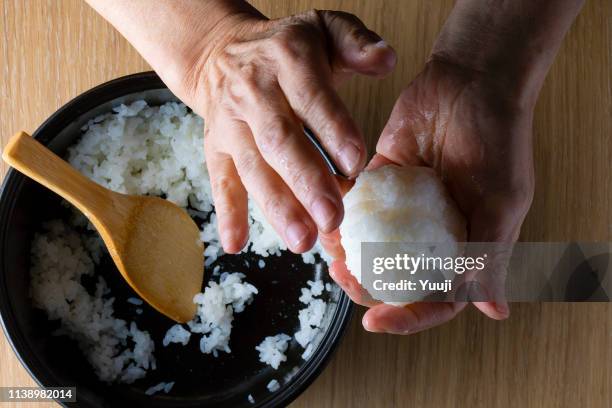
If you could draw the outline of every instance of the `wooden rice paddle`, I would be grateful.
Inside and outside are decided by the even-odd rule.
[[[127,282],[143,299],[160,312],[178,322],[186,322],[193,318],[197,309],[192,299],[201,289],[204,271],[203,246],[199,238],[199,229],[186,211],[163,199],[154,197],[125,195],[113,192],[88,179],[26,133],[20,132],[11,138],[2,154],[3,160],[19,171],[63,197],[75,206],[90,220],[102,237],[117,267]]]

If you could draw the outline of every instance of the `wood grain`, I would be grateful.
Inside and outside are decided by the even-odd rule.
[[[447,325],[410,337],[366,334],[359,324],[362,311],[358,312],[341,346],[326,370],[292,406],[297,407],[509,407],[609,407],[612,400],[612,307],[607,304],[515,304],[509,321],[493,322],[470,309]],[[536,109],[534,124],[534,149],[537,183],[535,201],[523,228],[522,241],[612,240],[612,85],[611,81],[612,37],[612,1],[590,0],[569,33],[547,79]],[[102,82],[124,74],[146,70],[148,64],[105,22],[80,1],[35,1],[1,0],[2,20],[0,107],[2,144],[17,130],[33,131],[43,120],[69,99]],[[252,2],[269,16],[280,16],[311,8],[347,10],[358,15],[397,49],[400,59],[394,74],[380,81],[357,78],[345,87],[341,94],[373,147],[398,93],[420,71],[433,42],[452,5],[451,1],[298,0],[294,1],[257,0]],[[0,334],[0,386],[33,384]]]

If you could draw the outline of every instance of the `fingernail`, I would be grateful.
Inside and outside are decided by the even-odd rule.
[[[382,62],[385,65],[389,68],[393,68],[396,64],[397,60],[397,57],[391,46],[386,42],[387,41],[382,40],[375,43],[370,43],[363,48],[362,52],[366,53],[366,54],[375,50],[383,50],[385,51]]]
[[[374,48],[388,48],[389,46],[389,45],[386,41],[382,40],[381,40],[371,46]]]
[[[366,53],[376,49],[384,49],[389,48],[389,44],[385,41],[384,40],[380,40],[376,42],[369,42],[364,45],[361,49],[361,53]]]
[[[326,231],[334,226],[330,225],[334,222],[338,211],[337,207],[333,204],[331,200],[325,197],[320,197],[313,203],[312,208],[312,214],[315,221],[320,229]]]
[[[497,311],[501,314],[505,316],[507,316],[509,313],[509,308],[507,304],[497,303],[495,305]]]
[[[376,331],[372,325],[371,318],[366,314],[365,313],[362,319],[362,324],[365,330],[369,332],[376,332]]]
[[[221,242],[225,252],[232,253],[233,251],[234,235],[233,231],[224,230],[220,232],[221,238]]]
[[[301,222],[297,221],[292,223],[287,227],[286,232],[286,236],[289,244],[293,249],[297,249],[302,242],[307,239],[310,231],[306,225]]]
[[[231,249],[233,249],[233,253],[239,253],[246,244],[249,239],[249,236],[244,234],[238,230],[233,230],[230,235],[225,242],[229,243],[233,243],[236,247]]]
[[[345,144],[345,145],[339,153],[338,156],[341,165],[346,175],[350,175],[354,173],[361,160],[361,154],[359,149],[353,144],[349,142]]]
[[[410,334],[412,330],[411,322],[407,322],[401,318],[396,318],[388,322],[388,326],[385,331],[390,334],[397,334],[401,335]]]

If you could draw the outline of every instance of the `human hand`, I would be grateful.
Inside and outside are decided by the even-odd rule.
[[[473,242],[513,242],[517,239],[522,222],[529,208],[532,199],[534,180],[531,147],[531,129],[532,107],[515,104],[499,83],[485,75],[439,60],[434,57],[420,74],[401,94],[377,145],[376,154],[368,166],[372,169],[390,163],[402,166],[416,165],[432,167],[439,174],[468,221],[468,239]],[[327,235],[323,241],[339,260],[331,264],[330,273],[334,279],[356,303],[370,307],[363,317],[364,328],[371,331],[410,334],[448,321],[465,307],[466,303],[415,303],[402,308],[374,302],[345,267],[337,238]],[[497,302],[474,302],[475,306],[492,319],[506,318],[509,312],[506,302],[497,298]],[[489,281],[489,288],[502,283]]]
[[[269,221],[293,252],[302,252],[311,248],[317,238],[317,229],[325,232],[337,229],[343,217],[342,199],[336,182],[322,159],[303,133],[303,124],[312,129],[335,162],[346,175],[355,176],[365,165],[366,149],[363,137],[336,92],[337,86],[353,73],[378,76],[388,73],[395,65],[395,52],[354,16],[347,13],[330,11],[311,11],[303,14],[276,20],[268,20],[254,14],[235,14],[220,23],[232,30],[221,30],[207,46],[194,51],[193,67],[174,88],[178,88],[179,96],[206,119],[205,149],[221,240],[226,252],[234,253],[241,250],[248,238],[247,208],[247,192],[257,202]]]
[[[430,60],[423,71],[401,94],[377,145],[377,153],[368,166],[374,168],[390,162],[400,165],[424,165],[435,168],[468,221],[468,239],[473,242],[513,243],[519,236],[520,227],[532,201],[534,182],[531,129],[534,107],[544,80],[564,36],[583,4],[583,0],[550,0],[538,2],[519,0],[494,6],[485,0],[463,0],[456,3],[437,40]],[[338,260],[331,267],[330,273],[355,302],[371,307],[364,316],[363,326],[370,331],[409,334],[446,322],[464,308],[467,303],[416,303],[403,308],[373,302],[342,263],[342,250],[336,233],[326,235],[322,241]],[[476,294],[476,298],[496,301],[474,302],[475,306],[492,319],[504,319],[509,313],[507,303],[498,292],[504,285],[504,254],[495,270],[503,273],[484,274],[485,289],[494,293]]]
[[[303,124],[312,130],[344,175],[355,176],[365,166],[366,150],[363,138],[336,92],[341,82],[356,73],[378,77],[389,73],[395,65],[395,51],[353,15],[344,12],[315,10],[291,17],[269,20],[243,0],[180,1],[158,0],[153,8],[149,0],[87,0],[91,5],[114,25],[143,55],[175,95],[205,119],[205,149],[221,241],[226,252],[235,253],[241,250],[248,238],[247,192],[257,203],[271,224],[293,252],[303,252],[311,248],[317,238],[317,230],[330,231],[338,227],[343,217],[343,207],[338,187],[322,159],[303,133]]]

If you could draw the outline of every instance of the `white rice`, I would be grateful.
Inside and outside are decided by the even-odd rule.
[[[287,359],[286,355],[284,354],[288,347],[291,337],[283,333],[272,336],[266,337],[263,342],[256,346],[256,349],[259,353],[259,359],[260,361],[269,365],[274,369],[278,369],[280,363],[286,361]]]
[[[114,318],[113,298],[109,296],[109,290],[103,278],[98,275],[94,294],[89,293],[81,283],[81,276],[94,276],[95,263],[87,249],[81,235],[62,221],[52,221],[43,225],[43,232],[34,237],[31,250],[32,259],[31,276],[31,294],[35,306],[46,311],[49,320],[61,320],[61,329],[55,334],[65,334],[77,341],[79,346],[99,378],[106,382],[119,381],[129,383],[145,376],[147,370],[156,368],[153,354],[154,344],[149,334],[138,329],[135,323],[128,324],[125,320]],[[128,338],[135,344],[131,349],[127,344]]]
[[[252,404],[256,403],[255,402],[255,400],[251,394],[250,393],[247,397],[248,402]]]
[[[156,393],[163,391],[165,394],[169,393],[173,386],[174,386],[175,382],[161,382],[156,385],[149,388],[145,391],[145,394],[151,396]]]
[[[286,246],[273,228],[268,222],[259,208],[252,200],[249,200],[249,239],[247,245],[243,248],[242,253],[249,252],[253,252],[263,257],[274,256],[281,256],[281,250],[287,250]],[[220,241],[217,228],[217,216],[213,214],[208,222],[204,225],[200,236],[202,241],[206,243],[205,256],[205,266],[209,266],[220,256],[224,254]],[[324,251],[318,241],[311,250],[301,255],[304,263],[311,264],[316,262],[315,254],[319,254],[322,259],[328,263],[332,260]]]
[[[197,313],[193,320],[187,323],[188,330],[177,324],[171,327],[167,332],[163,341],[164,346],[173,343],[187,344],[192,333],[202,334],[200,341],[200,349],[202,353],[208,354],[212,353],[217,358],[219,350],[230,354],[229,342],[232,328],[233,314],[243,312],[246,305],[250,303],[257,292],[256,288],[251,284],[241,282],[245,275],[240,273],[225,273],[221,274],[219,283],[211,281],[203,293],[198,294],[194,297],[194,301],[197,305]]]
[[[168,346],[171,343],[179,343],[184,346],[188,343],[191,336],[191,332],[183,328],[181,324],[176,324],[169,329],[166,333],[162,343],[164,347]]]
[[[201,118],[187,110],[186,105],[170,102],[158,107],[147,105],[145,101],[137,101],[129,105],[121,105],[113,109],[114,113],[102,115],[92,120],[83,128],[85,132],[81,140],[69,150],[68,160],[72,166],[91,179],[104,186],[118,192],[143,195],[165,195],[168,200],[182,207],[190,205],[198,211],[208,214],[213,208],[212,193],[203,149],[204,125]],[[286,250],[286,246],[251,199],[249,205],[250,238],[244,251],[250,250],[262,256],[280,255],[280,250]],[[207,266],[223,254],[218,235],[216,218],[213,214],[209,223],[205,223],[201,237],[207,244],[205,254]],[[319,246],[302,256],[305,262],[314,263],[314,253],[323,253]]]
[[[106,187],[121,193],[145,195],[165,195],[168,200],[182,207],[190,205],[197,210],[208,212],[212,210],[211,192],[208,174],[204,161],[203,136],[203,121],[196,115],[188,112],[184,104],[176,103],[167,103],[158,107],[148,107],[145,101],[137,101],[129,105],[121,105],[113,109],[114,113],[102,115],[92,120],[84,127],[85,131],[80,141],[69,149],[68,161],[85,176]]]
[[[302,295],[299,300],[307,306],[300,310],[298,316],[300,324],[300,329],[293,335],[298,344],[305,349],[302,355],[303,359],[308,360],[312,355],[315,349],[317,339],[322,334],[324,325],[323,320],[327,307],[327,303],[316,297],[322,294],[324,287],[322,280],[307,281],[308,287],[301,289]]]
[[[307,281],[307,287],[301,289],[301,294],[299,301],[307,306],[300,310],[298,314],[300,329],[293,335],[296,341],[304,350],[301,356],[304,360],[308,360],[313,354],[325,326],[324,317],[327,310],[327,303],[317,297],[321,295],[326,287],[321,280]],[[291,337],[282,333],[275,336],[266,337],[256,348],[259,353],[259,357],[260,361],[278,369],[281,363],[287,360],[285,353],[288,348]],[[294,373],[284,380],[288,382]],[[296,372],[297,367],[293,367]]]
[[[307,281],[308,287],[301,289],[301,295],[299,301],[305,304],[310,303],[314,297],[320,296],[323,293],[324,287],[323,283],[320,279],[315,281]]]
[[[119,105],[110,113],[99,116],[83,127],[84,134],[80,141],[68,150],[68,160],[73,167],[102,186],[125,194],[161,195],[180,206],[189,208],[190,214],[210,221],[204,223],[200,238],[206,243],[205,265],[210,266],[223,252],[219,239],[203,145],[203,121],[180,103],[167,103],[158,107],[150,107],[142,100],[128,105]],[[32,295],[36,306],[46,311],[49,319],[60,319],[62,328],[58,333],[68,335],[76,340],[102,381],[132,382],[145,376],[147,370],[155,369],[154,344],[149,334],[138,329],[136,325],[114,317],[113,300],[102,277],[98,275],[95,293],[89,294],[81,284],[81,276],[94,276],[94,265],[99,262],[105,250],[103,242],[83,216],[77,213],[69,223],[74,227],[87,227],[93,232],[82,235],[62,221],[47,224],[44,232],[35,237],[32,247]],[[171,327],[162,341],[164,346],[174,343],[188,344],[192,333],[201,333],[200,346],[203,353],[230,352],[229,342],[234,313],[240,313],[258,291],[255,287],[242,281],[244,275],[237,273],[221,273],[220,266],[215,266],[212,275],[221,277],[219,283],[211,282],[204,292],[196,296],[198,315],[185,327],[177,325]],[[251,251],[263,257],[278,255],[287,248],[253,201],[249,200],[249,241],[243,252]],[[314,299],[321,290],[309,284],[304,299],[308,303],[307,312],[300,312],[300,331],[295,335],[302,347],[308,347],[319,327],[310,323],[326,308]],[[309,252],[301,256],[305,263],[315,263],[315,254],[329,260],[318,244]],[[129,297],[129,303],[140,307],[142,300]],[[258,266],[263,269],[266,261],[258,260]],[[128,347],[128,338],[134,342],[134,347]],[[142,308],[136,308],[136,314],[142,313]]]
[[[286,384],[290,382],[293,378],[299,371],[299,366],[294,366],[291,370],[291,371],[286,374],[283,378],[284,383]]]
[[[279,390],[280,389],[280,385],[278,381],[276,379],[272,379],[267,385],[267,389],[271,392],[275,392]]]

